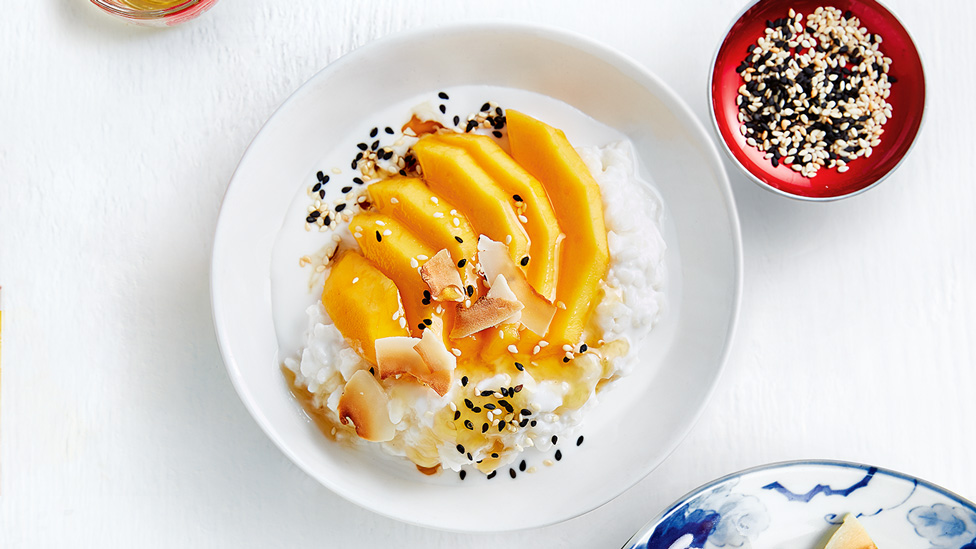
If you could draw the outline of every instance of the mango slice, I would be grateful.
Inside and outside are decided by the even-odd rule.
[[[563,234],[543,185],[521,166],[491,138],[482,135],[445,133],[436,135],[437,139],[447,144],[463,148],[472,155],[479,165],[507,193],[510,204],[526,220],[523,224],[530,239],[530,261],[526,271],[528,281],[537,292],[548,300],[553,301],[555,297],[558,260]]]
[[[448,145],[432,136],[425,136],[414,145],[414,151],[423,171],[424,179],[430,188],[456,206],[461,215],[468,218],[475,232],[507,244],[513,259],[525,269],[531,258],[529,254],[529,238],[511,205],[511,197],[480,167],[471,154],[462,148]]]
[[[559,262],[556,298],[565,308],[559,307],[550,325],[546,339],[553,344],[549,348],[560,349],[564,344],[574,345],[579,341],[593,307],[599,300],[600,282],[606,275],[609,265],[609,255],[601,194],[597,183],[562,131],[517,111],[509,109],[506,113],[510,147],[515,160],[540,181],[546,190],[561,227],[566,235]]]
[[[404,314],[397,286],[370,262],[358,253],[349,251],[332,260],[332,268],[322,293],[322,301],[327,313],[339,331],[359,354],[372,364],[376,365],[375,341],[382,338],[408,335],[408,330],[393,317]]]
[[[426,320],[430,322],[434,307],[433,303],[423,295],[427,288],[419,273],[419,267],[437,252],[418,238],[400,222],[386,215],[370,212],[363,212],[356,215],[350,222],[350,228],[361,249],[361,253],[375,264],[380,271],[394,281],[399,290],[409,329],[412,334],[419,337],[422,330],[419,326]]]
[[[476,254],[478,237],[465,217],[451,214],[456,209],[451,203],[431,190],[418,178],[394,178],[373,183],[367,187],[370,199],[377,211],[394,218],[406,225],[419,238],[436,250],[447,248],[456,262],[465,257],[470,261]],[[454,218],[460,219],[458,225],[453,222]]]

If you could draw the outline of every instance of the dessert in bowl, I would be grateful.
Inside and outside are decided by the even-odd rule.
[[[272,278],[272,300],[309,288],[308,327],[300,350],[283,361],[298,397],[325,426],[328,435],[345,442],[375,441],[388,453],[408,458],[424,473],[477,470],[491,477],[505,465],[510,476],[519,475],[512,465],[528,447],[547,451],[558,439],[582,441],[575,432],[605,386],[632,369],[640,345],[666,307],[666,245],[660,232],[663,204],[651,186],[637,177],[631,143],[622,141],[576,150],[562,131],[506,105],[547,105],[594,136],[614,133],[566,105],[520,90],[468,85],[428,94],[391,124],[366,122],[362,140],[329,156],[298,195],[277,241]],[[527,475],[562,457],[562,451],[553,458],[530,455],[516,467]],[[299,259],[291,242],[314,241]]]
[[[610,500],[654,469],[687,433],[716,384],[734,324],[741,281],[738,225],[728,185],[715,149],[686,107],[662,84],[626,58],[579,37],[532,27],[480,24],[407,34],[369,45],[337,61],[302,87],[269,121],[244,156],[225,198],[214,247],[212,286],[215,326],[231,379],[255,420],[296,464],[339,495],[377,512],[413,523],[456,530],[487,531],[534,527],[574,517]],[[339,192],[348,185],[369,197],[372,180],[361,186],[353,180],[350,153],[377,128],[377,137],[391,136],[412,108],[427,101],[439,112],[441,90],[450,97],[445,110],[463,118],[489,100],[563,130],[573,148],[602,147],[625,139],[631,142],[636,175],[654,184],[659,194],[667,307],[648,336],[614,363],[629,372],[622,382],[609,384],[569,437],[537,438],[535,446],[498,454],[511,462],[492,464],[498,472],[492,479],[483,454],[437,451],[440,473],[421,475],[406,449],[398,456],[376,448],[391,441],[358,443],[353,420],[335,431],[354,442],[332,440],[332,425],[306,415],[281,371],[286,358],[299,361],[287,370],[317,381],[318,371],[300,369],[309,325],[308,308],[320,302],[315,281],[354,251],[382,271],[362,249],[369,242],[386,245],[397,238],[391,225],[347,225],[328,267],[319,263],[332,253],[320,240],[334,234],[317,226],[304,229],[316,208],[311,196],[320,171]],[[373,379],[431,399],[452,399],[462,390],[465,348],[444,346],[458,359],[449,391],[444,396],[412,374]],[[652,221],[654,214],[626,197],[606,207],[604,219],[611,231],[621,212]],[[428,260],[445,248],[463,282],[470,260],[484,264],[474,252],[429,245]],[[527,357],[546,357],[542,345],[504,342],[505,333],[488,356],[505,357],[510,344]],[[489,399],[507,426],[506,415],[523,411],[507,396],[519,383],[498,383],[490,398],[507,400],[513,411]],[[488,518],[472,501],[520,497],[534,505],[504,507]],[[485,407],[466,396],[480,411],[481,422],[460,416],[461,429],[478,436],[486,421]],[[410,307],[426,307],[424,293],[404,292],[404,313],[394,321],[398,328]],[[526,362],[506,359],[507,375],[533,374]],[[343,207],[346,217],[383,215],[371,203],[369,208]],[[531,271],[535,258],[530,238],[526,280],[544,281],[543,270]],[[580,354],[579,339],[570,343],[575,362],[598,356],[588,348]],[[593,166],[627,149],[615,147],[590,156]],[[347,345],[357,364],[365,360],[345,335],[333,341]],[[424,339],[418,324],[431,317],[404,324],[413,338]],[[566,352],[562,346],[549,345],[560,368]],[[453,308],[462,302],[431,299],[432,307]],[[523,273],[520,252],[511,247],[509,257]],[[503,236],[485,234],[492,242],[508,246]],[[424,182],[423,173],[394,176]],[[509,152],[507,128],[498,146]],[[415,184],[396,185],[395,192],[408,192]],[[613,255],[614,237],[607,238],[608,251]],[[652,200],[654,191],[637,182]],[[526,382],[516,395],[529,395]],[[514,195],[505,200],[515,210]]]

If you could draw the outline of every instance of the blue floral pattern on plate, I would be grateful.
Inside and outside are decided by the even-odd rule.
[[[851,513],[859,518],[878,545],[906,549],[976,549],[976,505],[933,484],[899,473],[865,465],[832,461],[797,461],[763,466],[724,477],[695,490],[646,526],[625,545],[625,549],[696,549],[735,548],[750,549],[773,548],[819,549],[846,514]]]

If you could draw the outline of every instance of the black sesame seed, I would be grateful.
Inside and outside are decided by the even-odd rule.
[[[513,363],[515,364],[516,369],[520,371],[524,371],[524,367],[521,363],[517,362]]]
[[[439,104],[439,109],[442,114],[446,113],[446,106],[442,104],[440,106]]]
[[[583,443],[584,439],[583,435],[579,436],[576,442],[576,445],[579,446]]]
[[[525,460],[522,460],[519,465],[519,470],[523,472],[527,469],[526,468],[527,465]]]
[[[897,83],[898,81],[899,80],[895,77],[889,74],[887,78],[890,83]]]
[[[379,140],[375,140],[371,145],[370,148],[372,151],[376,151],[378,149],[379,145]]]
[[[419,323],[418,325],[418,329],[422,331],[425,329],[426,329],[426,325],[422,323]]]
[[[402,169],[398,171],[401,176],[406,176],[407,174],[407,172],[405,170]]]
[[[494,392],[490,390],[483,390],[485,391],[481,391],[480,396],[484,397],[493,395],[491,394]]]
[[[429,299],[432,297],[432,296],[429,290],[424,290],[423,293],[424,298]]]
[[[565,363],[568,363],[570,360],[570,358],[568,357],[563,357],[562,361]]]
[[[316,175],[316,176],[319,181],[323,181],[323,180],[325,177],[324,173],[322,171],[318,171]]]
[[[522,384],[518,384],[514,389],[516,393],[520,392],[523,388],[523,386]]]
[[[490,454],[491,458],[493,458],[497,459],[499,456],[499,454],[493,452],[493,453]]]
[[[493,479],[496,475],[496,471],[492,471],[492,472],[488,474],[486,478],[489,479]]]
[[[496,409],[496,407],[494,404],[490,403],[486,403],[484,406],[485,409],[492,410]]]
[[[432,320],[430,319],[424,319],[423,322],[425,325],[430,326],[432,325]]]
[[[369,370],[371,375],[375,375],[375,371],[374,367],[370,367],[370,369]]]
[[[331,219],[329,215],[325,215],[323,219],[324,225],[328,226],[329,225],[331,224]]]
[[[520,427],[524,428],[527,424],[529,421],[529,419],[525,418],[519,422],[519,427]]]
[[[471,131],[478,126],[478,122],[474,120],[469,120],[467,123],[465,130],[465,134]]]
[[[343,203],[336,206],[335,209],[336,213],[341,212],[346,208],[346,204],[344,203]]]
[[[585,343],[580,346],[580,353],[584,353],[588,350],[588,346]]]
[[[531,410],[523,408],[523,409],[520,410],[520,414],[523,416],[531,416],[532,413]]]
[[[474,407],[473,402],[468,399],[464,399],[464,404],[470,409],[472,409]]]
[[[846,19],[851,19],[853,16],[852,11],[848,10],[844,12],[843,17]]]
[[[382,237],[381,233],[377,230],[375,233],[375,235],[377,242],[382,242]]]
[[[385,130],[386,133],[392,135],[394,134],[394,130],[390,127],[386,127]]]
[[[483,112],[486,112],[490,110],[490,103],[486,103],[488,102],[484,103],[480,110]]]
[[[463,239],[461,237],[457,236],[454,236],[455,240],[459,243],[463,243]]]
[[[523,200],[521,196],[517,194],[515,194],[514,196],[513,194],[513,199],[517,202],[523,202]]]
[[[521,259],[520,263],[522,266],[526,266],[529,262],[529,256],[526,256]]]
[[[489,430],[490,424],[488,423],[483,423],[481,431],[483,433],[487,432],[488,428]]]
[[[322,182],[318,183],[312,188],[312,192],[315,193],[316,193],[320,191],[322,187]]]
[[[467,459],[469,460],[473,460],[472,454],[469,451],[466,455]]]
[[[321,214],[321,212],[317,210],[312,212],[311,211],[310,217],[314,218],[318,218]]]
[[[510,477],[513,479],[515,479],[517,475],[516,470],[515,472],[514,468],[510,468]]]
[[[463,268],[467,261],[465,258],[460,259],[457,264],[458,268]]]
[[[319,195],[321,199],[324,199],[326,194],[324,189],[319,191]]]
[[[466,289],[466,292],[468,297],[472,297],[474,292],[474,288],[473,285],[468,285]]]
[[[466,476],[466,472],[465,470],[461,470],[459,473],[459,477],[462,481],[464,480]]]
[[[454,414],[454,419],[455,421],[459,419],[461,415],[461,414],[460,410],[456,410]]]
[[[507,412],[512,413],[514,412],[514,409],[510,403],[509,403],[505,400],[499,400],[498,403],[501,406],[506,409]]]
[[[439,98],[444,100],[448,100],[449,98],[448,94],[444,92],[439,92],[438,95]]]
[[[492,132],[493,136],[497,138],[502,138],[503,134],[499,131],[496,130]]]
[[[465,449],[463,445],[462,444],[458,444],[456,447],[457,451],[462,454],[466,453],[465,452]]]
[[[557,444],[558,440],[558,437],[555,435],[554,434],[551,438],[551,443],[553,444]]]
[[[375,127],[370,131],[369,135],[371,138],[376,137],[376,136],[378,133],[378,128],[375,128]]]
[[[361,151],[365,151],[368,149],[368,145],[365,143],[361,143],[357,144],[357,146]]]
[[[501,421],[498,425],[498,431],[501,432],[502,432],[507,424],[502,422]]]
[[[453,119],[453,123],[456,127],[458,125],[460,121],[460,117],[456,115],[455,115]]]
[[[359,185],[363,185],[364,183],[364,182],[361,178],[357,177],[353,177],[353,182]]]
[[[315,222],[315,218],[310,215],[307,217],[306,218],[306,222],[309,223],[313,223]]]
[[[431,304],[431,300],[426,298],[425,297],[422,301],[422,304],[426,306]]]
[[[480,407],[476,406],[471,409],[471,411],[474,413],[479,413],[483,410]]]
[[[560,461],[562,457],[562,455],[561,450],[556,450],[554,457],[556,461]]]
[[[464,423],[464,425],[467,429],[472,430],[474,429],[472,422],[469,420],[465,420]]]
[[[466,376],[462,376],[461,380],[462,386],[466,386],[468,382],[468,377]]]
[[[502,114],[503,116],[503,110],[500,108],[502,107],[496,107],[495,111],[497,115],[501,116]]]
[[[347,187],[343,187],[341,190],[342,193],[347,193],[351,191],[353,187],[349,186],[345,186]]]
[[[532,420],[530,423],[531,428],[532,427],[535,427],[537,425],[537,421],[536,420]]]
[[[351,168],[353,169],[357,169],[358,162],[355,160],[351,162]]]

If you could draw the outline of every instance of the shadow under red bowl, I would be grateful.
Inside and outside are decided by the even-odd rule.
[[[874,0],[759,0],[744,11],[733,24],[716,53],[710,80],[710,105],[713,122],[728,153],[754,180],[772,190],[796,198],[814,200],[832,200],[857,194],[878,183],[894,170],[910,149],[921,126],[925,101],[925,83],[922,62],[911,36],[892,13]],[[737,98],[739,88],[744,82],[735,68],[746,58],[749,49],[765,31],[767,21],[787,17],[791,8],[805,17],[821,6],[851,11],[868,31],[882,36],[880,50],[892,60],[888,74],[896,78],[887,100],[892,109],[892,116],[885,124],[880,146],[873,148],[871,158],[861,157],[849,163],[848,172],[840,173],[835,169],[821,169],[814,178],[803,177],[786,165],[773,166],[759,149],[749,146],[739,130]]]

